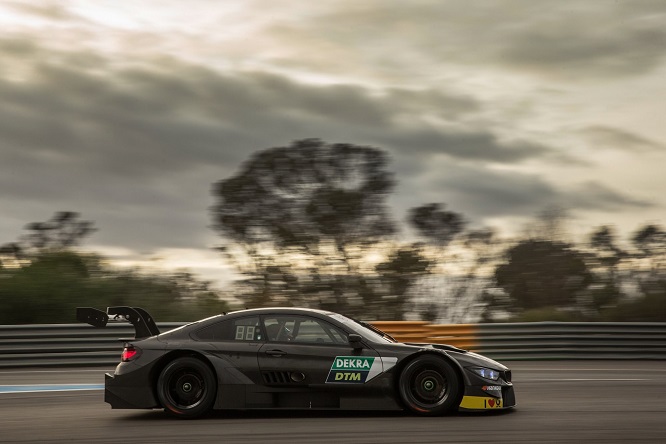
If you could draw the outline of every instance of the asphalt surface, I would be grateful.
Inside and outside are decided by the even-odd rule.
[[[114,410],[104,403],[102,390],[68,391],[72,387],[103,384],[104,369],[0,370],[0,442],[15,443],[120,443],[213,442],[236,443],[443,443],[535,443],[568,442],[604,443],[666,442],[666,362],[651,361],[637,362],[611,361],[554,361],[550,362],[507,362],[513,371],[518,407],[507,413],[459,414],[436,418],[420,418],[401,413],[281,412],[216,412],[209,417],[192,421],[172,419],[160,411]],[[7,393],[7,387],[18,385],[34,390],[65,388],[65,391]]]

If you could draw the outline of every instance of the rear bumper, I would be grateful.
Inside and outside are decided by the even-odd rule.
[[[122,375],[112,375],[106,372],[105,377],[105,384],[104,401],[109,404],[114,409],[148,409],[160,407],[156,399],[150,384],[143,381],[136,381],[141,378],[133,377],[133,373]]]

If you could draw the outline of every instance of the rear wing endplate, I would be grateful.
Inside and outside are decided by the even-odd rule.
[[[128,322],[134,326],[135,332],[135,339],[142,339],[160,334],[159,330],[149,313],[143,309],[138,307],[117,306],[115,307],[108,307],[106,312],[90,307],[77,307],[76,312],[76,316],[78,321],[86,323],[98,328],[102,328],[106,326],[109,321],[116,322]]]

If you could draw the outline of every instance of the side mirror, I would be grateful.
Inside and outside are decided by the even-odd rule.
[[[352,333],[348,335],[348,340],[350,344],[354,349],[358,349],[363,348],[362,343],[362,337],[361,335]]]

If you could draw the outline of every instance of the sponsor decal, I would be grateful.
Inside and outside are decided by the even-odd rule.
[[[368,370],[370,369],[375,358],[373,357],[336,357],[332,366],[332,370],[355,370],[357,369]]]
[[[486,408],[501,408],[502,401],[501,399],[497,399],[489,398],[491,399],[484,400],[484,404],[486,404]]]
[[[334,374],[334,378],[336,382],[341,381],[358,382],[362,382],[361,377],[362,379],[362,373],[360,372],[337,372],[335,373]]]
[[[381,360],[374,357],[336,356],[333,362],[326,381],[328,383],[364,383],[381,373]]]
[[[484,386],[483,385],[482,390],[487,391],[501,391],[502,387],[500,386]]]
[[[503,407],[503,400],[500,398],[493,398],[473,396],[464,396],[460,404],[460,407],[466,409],[474,410],[495,409],[499,409]]]

